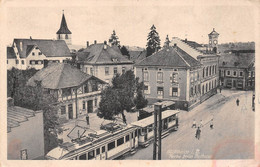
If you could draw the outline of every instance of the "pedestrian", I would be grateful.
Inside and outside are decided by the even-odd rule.
[[[237,106],[239,106],[239,102],[240,102],[238,98],[236,101]]]
[[[220,94],[222,89],[220,86]]]
[[[89,119],[88,112],[86,115],[86,120],[88,126],[90,124]]]
[[[213,129],[213,118],[210,123],[210,128]]]
[[[201,119],[200,122],[200,123],[199,127],[202,128],[203,127],[203,123]]]
[[[195,127],[196,129],[196,122],[194,118],[193,121],[192,128]]]
[[[199,126],[196,131],[196,133],[195,137],[199,140],[200,139],[200,135],[201,131]]]

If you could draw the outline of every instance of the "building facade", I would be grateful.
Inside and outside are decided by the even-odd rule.
[[[111,83],[112,79],[115,75],[119,73],[119,74],[123,73],[128,70],[132,70],[133,68],[133,62],[129,60],[121,54],[121,53],[120,49],[116,46],[110,46],[106,44],[106,42],[102,43],[98,43],[98,45],[95,41],[95,43],[89,46],[81,52],[77,52],[76,55],[76,59],[78,63],[79,68],[84,72],[87,74],[95,76],[107,82],[107,83]]]
[[[35,111],[13,105],[13,102],[11,98],[8,99],[7,118],[7,160],[21,160],[44,159],[44,132],[43,119],[43,115],[42,111]]]
[[[42,69],[43,68],[45,63],[48,62],[63,62],[67,60],[67,59],[71,59],[70,51],[68,47],[65,42],[66,41],[58,40],[57,40],[35,39],[29,38],[31,39],[14,39],[12,47],[7,47],[7,69],[16,68],[24,70],[28,68]]]
[[[35,86],[35,81],[41,81],[43,88],[45,88],[45,92],[53,95],[57,100],[60,109],[58,113],[60,119],[67,120],[77,118],[82,115],[89,113],[95,112],[98,107],[100,101],[101,95],[101,91],[106,84],[105,82],[93,76],[85,74],[78,69],[68,64],[58,63],[53,63],[38,72],[31,78],[29,80],[27,84],[31,86]]]
[[[181,49],[177,45],[173,47],[166,47],[143,60],[135,65],[135,75],[143,81],[145,86],[144,91],[145,97],[149,100],[157,99],[165,101],[166,100],[170,100],[175,102],[177,108],[188,110],[192,109],[195,106],[200,103],[200,84],[199,73],[201,69],[201,64],[197,60],[193,58]]]
[[[254,67],[255,61],[255,54],[253,53],[241,53],[237,52],[239,53],[233,53],[223,54],[220,59],[219,78],[220,76],[220,85],[224,88],[238,89],[245,90],[250,90],[254,89],[255,85],[255,65]]]

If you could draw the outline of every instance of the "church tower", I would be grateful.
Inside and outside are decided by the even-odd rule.
[[[219,52],[218,51],[218,38],[219,34],[216,32],[214,28],[213,27],[213,31],[209,34],[208,33],[209,41],[209,51],[213,51],[215,53]]]
[[[61,23],[60,28],[57,32],[56,35],[57,33],[57,40],[63,40],[65,41],[67,45],[71,45],[72,44],[71,39],[71,34],[72,34],[70,30],[68,28],[64,14],[64,9],[63,12]]]

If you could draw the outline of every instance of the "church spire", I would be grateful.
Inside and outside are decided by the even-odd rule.
[[[61,23],[60,28],[57,32],[56,34],[72,34],[70,30],[68,28],[65,17],[64,13],[64,9],[63,11],[63,14]]]

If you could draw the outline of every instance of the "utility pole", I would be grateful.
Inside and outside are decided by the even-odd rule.
[[[162,117],[161,112],[162,105],[157,103],[157,104],[154,105],[154,110],[155,108],[154,113],[154,139],[153,156],[153,160],[156,160],[157,154],[157,129],[158,131],[158,160],[161,160],[161,140],[162,124],[162,119],[161,121]],[[157,122],[157,117],[159,117],[158,120]],[[157,127],[158,125],[158,129]]]
[[[154,113],[154,138],[153,153],[153,160],[156,160],[157,150],[157,111],[155,108]]]

